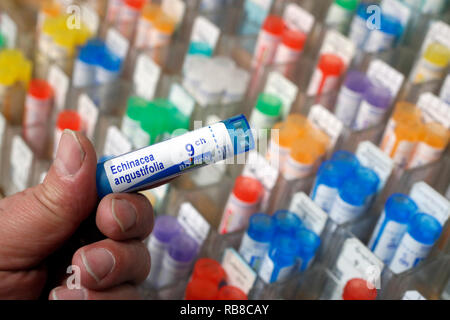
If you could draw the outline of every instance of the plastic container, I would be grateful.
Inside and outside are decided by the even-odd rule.
[[[400,20],[395,17],[382,13],[381,15],[380,28],[378,29],[371,30],[365,43],[364,50],[372,53],[384,51],[391,49],[395,46],[396,42],[400,37],[403,31],[403,28],[401,24]]]
[[[225,271],[220,264],[215,260],[208,258],[202,258],[197,260],[194,267],[191,280],[204,280],[210,282],[217,288],[224,283],[226,279],[226,275]]]
[[[364,93],[370,85],[370,81],[364,73],[352,70],[347,73],[344,83],[339,92],[334,112],[337,118],[341,120],[345,126],[352,127],[355,118],[363,98]]]
[[[300,228],[302,226],[302,222],[300,218],[294,213],[287,210],[279,210],[275,212],[272,219],[275,226],[275,235],[285,235],[293,237]]]
[[[249,226],[242,239],[239,250],[239,253],[250,266],[256,271],[258,271],[262,260],[269,248],[271,240],[275,231],[275,226],[271,216],[263,213],[258,213],[251,216],[249,220]]]
[[[407,195],[397,193],[391,195],[387,200],[383,211],[381,214],[375,227],[370,240],[368,246],[374,253],[378,257],[388,266],[397,248],[402,236],[406,231],[409,219],[417,212],[418,208],[415,202]]]
[[[334,54],[325,53],[320,56],[318,64],[313,74],[308,87],[307,92],[307,96],[319,96],[322,94],[324,94],[336,89],[338,85],[340,77],[345,70],[345,64],[343,60],[338,56]]]
[[[426,258],[432,247],[439,237],[442,231],[442,227],[438,220],[432,216],[424,213],[415,213],[408,222],[407,232],[402,237],[389,266],[393,273],[400,273],[408,270],[416,266],[421,261]]]
[[[443,79],[446,74],[446,70],[450,62],[450,49],[444,45],[438,42],[434,42],[429,44],[422,56],[418,60],[416,65],[411,73],[410,78],[413,83],[421,83],[436,80]]]
[[[253,111],[251,116],[250,121],[252,128],[257,129],[271,129],[279,119],[281,115],[282,105],[282,101],[276,96],[272,94],[265,93],[261,93],[258,97],[256,105]]]
[[[258,211],[260,206],[264,191],[264,188],[260,181],[252,177],[240,176],[236,180],[232,191],[225,207],[221,222],[219,228],[219,232],[222,234],[228,233],[244,229],[247,227],[250,216]]]
[[[148,108],[149,104],[145,99],[135,96],[130,96],[127,101],[127,108],[122,120],[121,126],[121,130],[125,136],[129,139],[129,141],[135,144],[135,136],[139,129],[141,120],[144,118],[146,109]]]
[[[363,279],[359,278],[353,278],[347,282],[344,288],[342,298],[344,300],[376,300],[377,295],[377,291],[375,287],[369,285],[368,280]]]
[[[186,288],[185,296],[185,300],[216,300],[218,296],[219,290],[217,285],[210,281],[203,279],[192,279],[188,284]]]
[[[281,43],[278,47],[276,51],[274,59],[274,63],[278,65],[276,69],[285,74],[287,74],[295,68],[295,64],[299,59],[303,50],[304,45],[306,41],[306,36],[302,31],[291,30],[286,28],[283,33]]]
[[[357,9],[356,15],[353,18],[350,28],[349,34],[348,36],[351,41],[355,44],[357,48],[363,48],[370,32],[370,30],[367,25],[367,21],[371,14],[367,10],[370,3],[360,3]]]
[[[157,4],[151,3],[147,3],[144,7],[141,15],[138,21],[136,31],[135,43],[135,47],[139,49],[147,48],[151,48],[152,44],[152,31],[154,27],[155,22],[158,16],[162,15],[161,7]]]
[[[306,270],[310,265],[315,255],[315,254],[319,247],[321,242],[320,237],[312,231],[305,228],[301,228],[296,234],[296,238],[298,242],[299,249],[298,253],[299,271],[302,272]]]
[[[270,64],[273,62],[276,51],[281,41],[284,29],[284,22],[282,18],[277,16],[272,15],[268,15],[265,20],[259,33],[254,52],[252,63],[253,67]]]
[[[358,6],[359,0],[335,0],[331,5],[327,13],[325,20],[325,24],[334,29],[336,29],[343,34],[345,35],[352,20],[353,15]]]

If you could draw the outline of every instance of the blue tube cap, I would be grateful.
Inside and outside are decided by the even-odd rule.
[[[275,235],[280,234],[289,235],[293,236],[302,225],[301,219],[294,213],[287,210],[278,210],[273,216],[273,220],[275,227]]]
[[[306,228],[301,228],[296,234],[296,238],[298,242],[299,246],[299,257],[309,257],[313,256],[319,247],[321,242],[320,238],[317,234],[310,230]]]
[[[358,185],[360,185],[367,195],[372,195],[376,193],[378,189],[380,182],[380,180],[378,176],[375,172],[375,171],[369,168],[361,166],[357,167],[353,174],[353,177],[358,180]]]
[[[256,241],[261,242],[270,242],[274,233],[275,229],[275,225],[272,217],[267,214],[261,213],[256,213],[251,216],[249,220],[249,227],[247,232],[250,238]]]
[[[254,139],[251,130],[250,126],[245,116],[241,114],[222,121],[225,125],[228,130],[234,149],[234,154],[236,155],[242,153],[247,152],[255,148],[255,144]]]
[[[431,215],[423,213],[415,213],[410,219],[407,232],[417,241],[427,245],[432,245],[439,238],[442,231],[442,227],[439,221]]]
[[[385,206],[385,210],[386,218],[400,223],[404,224],[408,223],[409,219],[418,211],[418,207],[414,201],[408,196],[400,193],[395,193],[390,196],[387,200]]]

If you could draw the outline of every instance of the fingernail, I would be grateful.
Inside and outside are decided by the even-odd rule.
[[[109,274],[111,273],[114,268],[115,264],[115,258],[109,250],[102,248],[96,248],[86,251],[82,251],[81,255],[83,263],[88,273],[98,282],[99,282]]]
[[[65,129],[60,140],[56,156],[55,163],[56,168],[59,174],[64,177],[71,176],[75,175],[81,167],[85,156],[85,153],[77,136],[74,131]]]
[[[86,300],[87,298],[87,294],[85,289],[84,288],[80,289],[57,288],[52,291],[52,296],[53,300]]]
[[[112,199],[112,213],[114,218],[120,227],[123,232],[128,230],[135,225],[137,217],[137,213],[135,208],[129,201],[122,199]]]

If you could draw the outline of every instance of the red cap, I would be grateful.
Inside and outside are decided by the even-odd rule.
[[[319,61],[318,68],[326,75],[338,76],[344,71],[345,65],[343,61],[339,56],[332,54],[322,54]]]
[[[134,8],[138,10],[142,9],[145,4],[145,0],[124,0],[125,3],[129,6]]]
[[[81,130],[81,118],[77,112],[72,110],[67,110],[60,112],[57,119],[57,123],[56,125],[58,129],[62,130],[69,129],[74,131],[78,131]]]
[[[208,258],[202,258],[198,259],[194,267],[192,279],[204,279],[212,282],[218,287],[220,283],[226,279],[226,274],[224,270],[220,264],[216,261],[212,259]]]
[[[47,81],[39,79],[35,79],[30,82],[28,92],[29,95],[37,99],[45,100],[50,99],[53,95],[53,89]]]
[[[283,34],[282,43],[286,46],[295,50],[299,50],[299,51],[303,49],[306,39],[306,35],[302,32],[294,30],[289,29],[285,29]]]
[[[263,193],[264,189],[261,183],[257,179],[250,177],[240,176],[236,179],[233,190],[233,194],[240,200],[244,202],[250,203],[254,203],[258,201],[261,197]]]
[[[217,300],[248,300],[248,298],[246,294],[240,289],[236,287],[227,285],[222,287],[219,291]]]
[[[202,279],[192,279],[188,284],[186,288],[185,296],[185,300],[216,300],[218,295],[218,286],[214,283],[208,280]]]
[[[282,18],[278,16],[272,15],[268,15],[265,20],[262,28],[266,31],[273,34],[281,36],[283,32],[284,28],[284,22]]]
[[[344,300],[375,300],[377,295],[377,290],[373,287],[372,289],[368,287],[367,280],[362,279],[358,278],[355,278],[348,281],[345,287],[343,292],[343,296],[342,296]]]

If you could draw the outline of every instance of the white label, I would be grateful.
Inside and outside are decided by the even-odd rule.
[[[360,164],[373,170],[379,176],[380,182],[378,189],[379,191],[383,188],[393,169],[394,164],[391,158],[380,149],[371,142],[369,141],[364,141],[359,144],[355,154],[358,159]]]
[[[308,164],[301,163],[297,161],[289,156],[285,162],[283,162],[282,170],[281,170],[284,178],[288,181],[290,181],[304,178],[309,176],[313,174],[316,167],[316,163]]]
[[[10,159],[11,172],[11,176],[13,184],[17,187],[18,191],[22,191],[28,187],[29,179],[31,174],[31,170],[33,158],[33,153],[31,150],[21,137],[16,135],[13,139],[12,144],[12,149]]]
[[[366,52],[378,52],[391,49],[393,46],[396,39],[395,35],[385,33],[378,29],[375,29],[370,32],[364,48]]]
[[[423,142],[419,142],[416,146],[412,156],[408,164],[408,169],[419,167],[433,162],[439,159],[443,153],[445,149],[441,148],[435,148]]]
[[[329,53],[334,54],[340,57],[344,62],[347,67],[353,58],[356,50],[355,45],[351,40],[343,35],[337,31],[332,29],[327,31],[320,51],[319,56],[325,53]]]
[[[355,117],[362,100],[362,95],[349,89],[345,86],[342,86],[339,92],[334,113],[338,119],[342,121],[343,125],[347,127],[351,127],[353,123]]]
[[[68,76],[64,73],[58,65],[55,64],[51,66],[48,77],[48,83],[52,86],[54,93],[54,97],[55,105],[58,110],[62,110],[64,108],[68,89],[70,81]]]
[[[258,36],[254,51],[252,63],[253,66],[257,66],[271,64],[273,61],[278,47],[281,40],[280,37],[272,35],[272,34],[267,32],[262,28]]]
[[[150,146],[104,162],[104,167],[111,189],[115,192],[121,192],[125,191],[130,192],[144,188],[158,182],[181,174],[188,170],[217,162],[228,158],[234,155],[232,142],[227,128],[223,122],[218,123],[189,132],[171,139],[170,142],[159,143]]]
[[[253,286],[257,276],[254,270],[244,261],[234,249],[229,248],[225,250],[222,261],[222,266],[226,273],[227,277],[227,284],[236,287],[240,289],[246,294],[248,294]]]
[[[334,220],[338,224],[343,224],[355,219],[361,215],[365,211],[366,207],[365,205],[358,206],[352,205],[346,202],[338,195],[333,204],[330,210],[329,214],[330,218]]]
[[[133,145],[135,149],[139,149],[150,145],[151,141],[151,139],[150,135],[146,131],[139,127],[140,128],[137,128],[133,135],[131,140]],[[129,119],[128,117],[124,117],[124,123],[126,118],[130,123],[135,121]],[[122,132],[123,130],[124,126],[123,128],[122,126]]]
[[[449,217],[450,213],[450,201],[440,194],[427,184],[422,181],[414,184],[409,194],[412,200],[414,200],[418,207],[419,207],[419,211],[426,213],[436,218],[441,224],[443,226],[446,222]]]
[[[188,278],[189,272],[192,265],[192,261],[185,262],[183,261],[178,261],[172,258],[166,250],[162,262],[162,267],[158,275],[157,280],[157,288],[161,288],[169,285],[174,284],[178,281],[181,281]]]
[[[416,105],[422,111],[422,115],[426,123],[431,122],[437,122],[441,124],[448,129],[450,129],[450,105],[446,103],[430,92],[425,93],[421,94]]]
[[[332,3],[328,11],[325,22],[327,25],[334,29],[336,29],[342,33],[345,33],[351,20],[352,16],[354,12],[351,10],[345,9],[341,6],[335,3]]]
[[[407,25],[411,15],[411,11],[408,6],[396,0],[383,0],[381,3],[381,9],[384,14],[386,14],[390,15],[399,19],[404,29]]]
[[[190,202],[184,202],[180,207],[179,213],[177,219],[188,235],[192,237],[197,243],[201,247],[206,238],[209,233],[210,227],[209,223],[204,218]]]
[[[256,108],[254,108],[251,115],[250,120],[250,124],[252,128],[257,129],[271,129],[276,123],[279,119],[279,117],[277,116],[269,116],[263,113]]]
[[[446,78],[443,85],[442,86],[440,92],[440,98],[446,103],[450,105],[450,73]]]
[[[337,140],[342,132],[343,126],[342,122],[334,116],[331,112],[321,105],[313,105],[308,115],[308,119],[317,127],[324,132],[329,136],[330,140],[329,150],[333,149]]]
[[[0,30],[3,36],[5,36],[7,42],[6,44],[8,48],[15,48],[16,46],[18,29],[16,24],[7,13],[3,12],[1,15],[0,20]]]
[[[271,283],[279,281],[281,282],[287,279],[292,273],[295,266],[296,265],[292,265],[281,268],[275,268],[274,262],[273,262],[268,253],[264,257],[260,268],[259,275],[261,279],[267,283]]]
[[[112,28],[108,30],[108,32],[106,36],[106,46],[116,55],[123,60],[127,55],[129,47],[129,41],[116,30]]]
[[[283,19],[289,29],[300,31],[308,35],[313,26],[315,21],[314,16],[304,9],[298,5],[294,3],[289,3],[285,8],[283,15]]]
[[[133,80],[135,87],[136,94],[141,97],[149,101],[153,99],[157,88],[158,82],[160,78],[161,72],[161,68],[149,57],[145,54],[141,54],[138,58],[136,64]]]
[[[372,127],[381,123],[387,110],[387,109],[376,107],[364,100],[361,104],[353,126],[355,130],[362,130],[367,128]]]
[[[293,212],[299,216],[306,228],[312,231],[318,235],[321,234],[325,226],[328,216],[324,211],[303,192],[298,193],[294,194],[289,207],[289,211]]]
[[[262,242],[256,241],[249,237],[248,233],[245,233],[242,239],[239,251],[239,253],[243,258],[254,270],[259,271],[262,260],[268,251],[270,246],[270,242]]]
[[[82,5],[81,8],[81,19],[82,21],[88,28],[94,36],[97,35],[100,23],[100,20],[98,15],[97,12],[88,5]]]
[[[307,93],[308,96],[312,96],[324,94],[337,89],[339,77],[333,76],[325,76],[319,68],[316,68],[312,76],[308,86]]]
[[[298,93],[298,89],[296,85],[287,79],[282,75],[279,72],[273,71],[269,74],[264,91],[266,93],[272,94],[276,96],[281,99],[282,103],[282,118],[286,117],[290,112],[291,107],[296,98]]]
[[[355,44],[357,48],[362,48],[367,38],[368,34],[371,30],[367,28],[366,20],[357,15],[355,15],[352,21],[350,29],[349,36],[350,40]]]
[[[195,101],[179,84],[175,83],[171,86],[170,93],[169,92],[168,100],[172,103],[177,107],[179,111],[187,117],[191,116],[195,106]],[[220,121],[220,118],[218,121],[214,121],[216,122]]]
[[[373,234],[368,246],[374,253],[377,257],[381,259],[385,264],[389,264],[394,255],[395,251],[400,243],[401,239],[407,228],[407,224],[402,224],[392,220],[386,220],[386,215],[384,211],[383,211],[380,217],[376,226]]]
[[[132,150],[132,146],[129,141],[116,126],[112,126],[108,128],[106,136],[103,154],[107,156],[118,156],[129,152]]]
[[[406,167],[411,155],[414,150],[416,143],[405,140],[398,142],[397,147],[393,155],[392,156],[393,161],[400,167]]]
[[[409,233],[405,233],[401,240],[398,248],[395,253],[391,263],[390,263],[389,267],[395,274],[400,273],[410,269],[417,265],[417,264],[427,256],[433,245],[426,245],[419,242],[412,238]]]
[[[151,283],[157,285],[158,278],[161,268],[164,255],[167,247],[167,243],[161,241],[154,236],[154,234],[151,234],[148,242],[147,247],[151,257],[151,269],[147,279],[149,279]]]
[[[417,291],[415,290],[408,290],[410,291],[406,291],[402,298],[402,300],[427,300],[426,298]]]
[[[260,210],[264,211],[268,203],[269,198],[272,191],[277,181],[279,172],[277,168],[273,166],[260,154],[255,150],[248,153],[248,158],[247,163],[244,168],[242,175],[256,178],[261,182],[264,187],[265,191],[261,205]]]
[[[204,17],[199,15],[194,22],[192,30],[191,38],[191,42],[198,42],[207,44],[211,48],[213,52],[215,48],[220,35],[220,29],[214,24]]]
[[[329,187],[323,184],[321,184],[316,188],[315,195],[313,201],[323,210],[326,212],[330,212],[331,209],[336,198],[338,194],[338,190],[334,188]]]
[[[384,266],[384,264],[362,243],[356,238],[350,238],[345,240],[335,266],[335,273],[337,278],[341,285],[334,293],[334,299],[331,300],[339,299],[342,295],[341,290],[348,281],[353,278],[359,278],[366,279],[376,286],[379,281],[379,276]],[[379,271],[376,275],[373,271]]]
[[[79,98],[78,108],[77,113],[81,116],[82,124],[82,131],[86,133],[87,137],[92,140],[94,139],[94,135],[98,117],[99,111],[97,107],[94,102],[90,99],[88,95],[84,93]]]
[[[382,85],[390,90],[393,101],[397,95],[403,83],[404,79],[404,75],[386,63],[381,60],[376,59],[371,62],[368,68],[367,74],[368,78]]]
[[[163,0],[161,6],[162,11],[172,19],[175,21],[176,25],[180,24],[183,19],[185,13],[186,7],[186,5],[184,1],[180,0]]]
[[[219,228],[219,232],[222,234],[230,233],[236,231],[244,229],[247,227],[250,216],[258,211],[260,203],[260,201],[256,201],[255,203],[247,203],[242,201],[235,196],[233,192],[230,195],[226,205],[224,211],[221,222]]]

